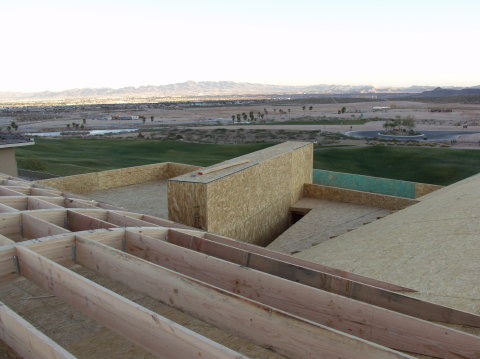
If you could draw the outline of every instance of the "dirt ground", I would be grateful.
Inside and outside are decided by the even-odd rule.
[[[19,126],[19,131],[27,131],[58,128],[62,129],[73,122],[81,124],[85,118],[87,128],[94,128],[159,126],[165,124],[192,124],[213,123],[217,120],[231,121],[232,115],[252,112],[256,115],[266,109],[268,113],[264,118],[270,121],[284,121],[306,116],[319,117],[323,116],[348,120],[363,118],[391,118],[412,116],[419,123],[446,125],[462,124],[466,122],[472,125],[480,125],[480,105],[462,104],[439,104],[399,101],[380,101],[376,102],[363,102],[343,104],[306,104],[303,111],[303,105],[294,104],[278,105],[267,104],[208,107],[189,107],[173,106],[169,108],[150,109],[140,105],[138,109],[130,110],[107,111],[100,109],[95,109],[84,111],[77,110],[48,113],[50,119],[40,120],[17,121]],[[146,116],[145,124],[140,120],[101,120],[97,118],[112,116],[131,116],[129,115]],[[7,126],[12,119],[10,115],[0,116],[0,126]],[[453,112],[430,112],[430,108],[448,108]],[[384,111],[374,111],[373,107],[387,106],[391,108]],[[338,110],[345,106],[346,110],[344,114],[338,114]],[[154,122],[149,118],[154,115]],[[34,118],[36,113],[29,114]],[[312,110],[308,109],[312,106]]]

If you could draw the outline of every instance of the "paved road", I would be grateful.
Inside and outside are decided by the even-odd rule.
[[[346,132],[345,135],[346,135],[358,138],[375,138],[382,139],[413,140],[426,140],[430,141],[445,140],[455,139],[462,135],[480,133],[480,131],[468,131],[464,130],[454,131],[444,131],[422,130],[417,130],[422,134],[415,136],[403,136],[381,135],[379,130],[374,130],[372,131],[354,131]]]

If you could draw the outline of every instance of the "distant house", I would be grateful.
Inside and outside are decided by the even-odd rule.
[[[34,140],[17,134],[9,133],[0,133],[0,172],[13,176],[18,176],[18,172],[16,159],[15,154],[15,148],[21,146],[34,145]]]

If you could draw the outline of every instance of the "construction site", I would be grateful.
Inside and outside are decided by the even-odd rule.
[[[126,359],[149,358],[351,358],[355,359],[418,358],[468,359],[480,358],[480,260],[480,176],[476,175],[446,187],[313,169],[313,144],[308,142],[286,142],[205,168],[169,162],[34,181],[30,181],[0,173],[0,358],[119,358]]]

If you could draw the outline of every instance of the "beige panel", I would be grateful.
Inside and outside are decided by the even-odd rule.
[[[437,190],[443,188],[442,186],[429,184],[420,183],[416,183],[415,186],[415,192],[416,198],[418,198],[428,194]]]
[[[395,211],[402,209],[419,202],[417,200],[405,198],[360,191],[346,189],[335,187],[311,184],[305,184],[303,193],[304,197],[314,198],[322,200],[349,203],[366,206],[381,208]]]
[[[0,173],[3,173],[12,176],[18,176],[17,164],[15,156],[15,148],[0,148]]]
[[[56,188],[68,192],[80,194],[137,184],[167,179],[176,176],[177,176],[199,168],[195,166],[166,162],[148,165],[131,167],[90,173],[37,181],[36,183],[41,185]]]
[[[266,245],[289,226],[289,207],[301,197],[304,183],[312,183],[313,144],[301,142],[287,142],[218,164],[208,169],[214,169],[228,163],[241,163],[240,165],[213,172],[203,176],[193,173],[181,176],[169,181],[169,215],[171,220],[251,243]],[[196,215],[207,221],[200,227],[193,223],[192,219]],[[206,201],[203,206],[198,200],[200,191],[206,194]]]

